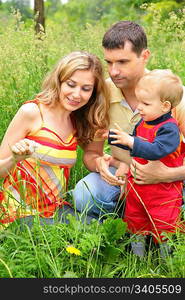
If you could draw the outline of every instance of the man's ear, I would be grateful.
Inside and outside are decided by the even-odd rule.
[[[147,63],[150,57],[150,53],[151,54],[149,49],[144,49],[141,54],[141,58],[142,57],[145,64]]]
[[[165,113],[169,112],[171,110],[172,106],[170,102],[168,101],[164,101],[162,104],[162,111]]]

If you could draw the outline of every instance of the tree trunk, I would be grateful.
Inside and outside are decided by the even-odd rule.
[[[34,0],[34,9],[35,23],[36,21],[35,26],[36,35],[37,34],[41,32],[45,32],[45,25],[44,8],[44,0]]]

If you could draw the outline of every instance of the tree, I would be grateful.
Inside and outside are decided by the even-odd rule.
[[[44,0],[34,0],[34,9],[35,23],[36,21],[35,28],[36,34],[40,33],[41,32],[45,32],[45,24],[44,7]]]

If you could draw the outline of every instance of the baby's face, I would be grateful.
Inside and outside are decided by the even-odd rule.
[[[140,114],[144,121],[150,121],[154,120],[158,118],[162,115],[164,114],[163,105],[163,104],[160,99],[156,83],[157,82],[153,83],[151,81],[145,80],[137,85],[135,92],[138,102],[137,110],[138,109]]]

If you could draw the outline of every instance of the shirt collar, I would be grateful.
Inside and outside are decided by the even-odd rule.
[[[132,111],[134,115],[139,113],[138,109],[136,108],[134,112],[132,110],[131,108],[125,99],[123,98],[120,103],[121,105],[122,106],[123,106],[131,110]]]
[[[108,78],[106,81],[108,87],[110,92],[110,102],[112,103],[121,102],[124,97],[122,93],[121,89],[117,88],[113,82],[112,82],[111,78]]]
[[[173,116],[171,116],[171,111],[167,113],[154,120],[150,121],[146,121],[144,122],[150,125],[156,125],[169,119]]]

